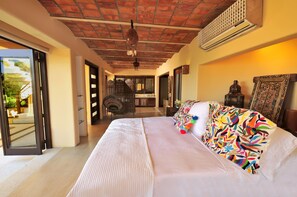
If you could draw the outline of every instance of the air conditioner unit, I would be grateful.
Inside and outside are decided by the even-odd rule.
[[[263,0],[238,0],[233,4],[215,19],[205,27],[198,33],[198,38],[200,47],[205,50],[210,50],[247,32],[257,27],[262,27],[263,9]]]

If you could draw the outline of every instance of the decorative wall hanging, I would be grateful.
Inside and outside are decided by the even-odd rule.
[[[272,121],[278,124],[278,126],[281,126],[282,117],[285,107],[285,103],[287,99],[287,96],[292,87],[293,83],[297,81],[297,74],[284,74],[280,75],[270,75],[264,76],[254,77],[253,82],[254,80],[254,86],[250,103],[249,105],[250,109],[260,112],[263,115],[268,118]]]
[[[182,68],[182,73],[185,74],[189,74],[189,65],[183,65]]]

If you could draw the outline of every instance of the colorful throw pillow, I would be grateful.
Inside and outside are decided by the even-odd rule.
[[[218,154],[232,161],[248,172],[254,174],[258,171],[255,171],[260,167],[259,162],[261,155],[266,149],[269,141],[268,138],[271,133],[275,130],[276,126],[273,122],[266,118],[258,112],[250,110],[231,107],[223,106],[216,106],[216,110],[212,110],[211,119],[208,123],[206,132],[202,137],[202,141],[210,148]]]
[[[198,117],[197,116],[193,116],[188,114],[184,114],[183,116],[179,116],[179,118],[175,125],[176,125],[176,126],[179,130],[181,134],[186,134],[194,124],[195,124],[198,119]]]
[[[192,100],[188,100],[184,102],[176,113],[174,114],[173,118],[175,122],[175,123],[181,118],[187,114],[188,114],[188,113],[193,105],[197,102],[200,102],[198,101]]]

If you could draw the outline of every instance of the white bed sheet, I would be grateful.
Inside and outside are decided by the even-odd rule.
[[[159,197],[218,196],[292,196],[297,196],[297,189],[295,182],[297,175],[296,167],[297,165],[297,150],[293,152],[292,156],[285,162],[276,175],[274,181],[270,181],[260,174],[254,175],[249,174],[232,162],[212,152],[202,143],[191,134],[181,135],[174,125],[171,117],[151,117],[153,118],[133,119],[122,119],[114,121],[110,126],[94,150],[87,162],[75,186],[71,191],[69,196],[152,196]],[[118,158],[122,151],[123,139],[125,146],[125,153],[123,158],[114,160],[114,158]],[[138,140],[131,140],[125,136],[139,136]],[[107,186],[102,182],[102,178],[107,181]],[[128,174],[131,174],[128,179],[123,177]],[[101,165],[103,159],[104,170]],[[112,172],[112,176],[107,174]],[[130,154],[132,154],[132,163]],[[141,140],[143,144],[139,144]],[[112,146],[112,150],[108,151]],[[138,149],[141,150],[139,154]]]
[[[94,149],[86,163],[76,183],[69,193],[67,197],[87,197],[110,196],[139,196],[148,197],[152,196],[153,186],[153,173],[151,161],[145,137],[142,121],[142,119],[122,119],[113,121]]]
[[[174,125],[171,117],[154,117],[152,118],[144,118],[145,132],[147,136],[148,144],[154,168],[155,181],[154,182],[154,197],[163,197],[168,196],[172,197],[191,196],[293,196],[297,196],[297,189],[295,182],[297,175],[297,150],[291,155],[290,160],[286,161],[277,174],[274,181],[270,181],[260,174],[253,175],[248,173],[232,162],[212,152],[199,140],[192,134],[181,135]]]

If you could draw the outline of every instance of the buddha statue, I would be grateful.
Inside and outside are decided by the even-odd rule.
[[[241,108],[243,108],[244,104],[244,95],[241,94],[241,88],[238,84],[238,81],[236,80],[235,79],[232,85],[231,85],[229,89],[229,93],[225,95],[225,100],[224,105],[229,106],[233,106]]]
[[[236,80],[235,79],[233,83],[230,87],[229,90],[229,94],[239,94],[237,93],[241,94],[241,88],[238,84],[238,81]]]

